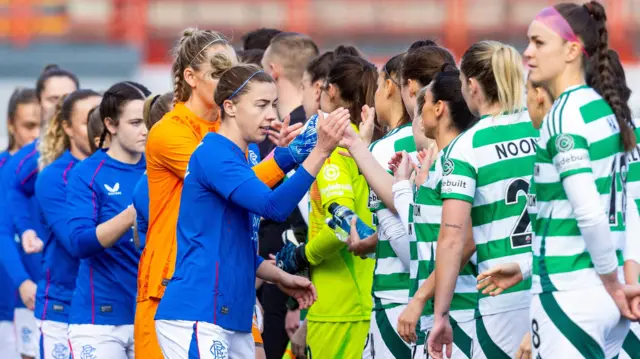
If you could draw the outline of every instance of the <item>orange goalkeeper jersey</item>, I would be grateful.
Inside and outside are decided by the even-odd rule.
[[[147,172],[149,188],[149,221],[146,242],[140,261],[138,275],[138,302],[151,298],[161,298],[166,285],[174,272],[177,248],[176,241],[176,228],[184,175],[191,155],[206,134],[218,131],[219,121],[212,122],[199,118],[182,103],[177,103],[173,110],[167,113],[150,131],[146,146]],[[254,167],[254,171],[261,180],[271,187],[283,178],[284,174],[273,159],[262,162]]]

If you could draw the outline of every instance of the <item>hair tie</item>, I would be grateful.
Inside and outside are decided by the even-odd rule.
[[[238,92],[242,90],[253,77],[258,74],[264,72],[263,70],[259,70],[255,72],[246,80],[244,82],[237,90],[230,95],[227,99],[228,100],[232,99]]]
[[[441,67],[440,72],[445,72],[447,71],[447,67],[452,65],[450,64],[445,62]]]

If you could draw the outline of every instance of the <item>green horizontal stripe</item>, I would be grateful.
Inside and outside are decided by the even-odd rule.
[[[432,261],[424,260],[420,260],[418,263],[417,279],[420,280],[426,280],[431,274],[435,265]]]
[[[595,121],[599,119],[613,114],[612,108],[608,105],[604,99],[599,99],[589,103],[585,105],[580,108],[580,112],[585,124]]]
[[[531,253],[531,246],[516,248],[512,248],[511,243],[511,237],[491,241],[486,243],[476,245],[476,247],[478,262],[483,262],[488,260],[527,253]]]
[[[427,205],[442,206],[442,201],[439,195],[434,189],[424,186],[420,186],[420,187],[416,195],[415,202],[416,204]],[[428,175],[431,176],[432,172]]]
[[[500,181],[520,177],[530,177],[533,173],[533,168],[535,160],[535,156],[532,151],[530,156],[508,159],[504,159],[486,166],[480,167],[478,170],[478,174],[476,187],[481,187]]]
[[[389,258],[397,258],[397,256],[391,245],[389,241],[378,241],[378,243],[376,249],[376,255],[378,259]]]
[[[473,147],[476,148],[493,144],[521,139],[529,137],[539,137],[539,131],[534,128],[531,122],[527,121],[508,125],[492,126],[479,130],[473,135]]]
[[[446,199],[456,199],[472,203],[474,202],[474,198],[473,197],[462,194],[452,193],[442,193],[443,200]]]
[[[450,310],[471,310],[476,309],[478,296],[476,292],[472,293],[454,293],[451,303]]]
[[[589,154],[591,161],[599,160],[624,152],[624,150],[619,133],[615,133],[610,136],[599,141],[592,143],[589,149]]]
[[[592,173],[592,171],[591,167],[584,167],[586,168],[581,168],[573,170],[566,171],[559,174],[561,179],[562,180],[573,175],[574,175],[582,173]]]
[[[418,242],[424,242],[428,243],[437,241],[440,228],[440,223],[434,224],[414,223],[415,232],[416,238]]]
[[[640,181],[640,162],[635,162],[630,164],[627,177],[627,183]]]
[[[567,200],[566,192],[564,190],[562,183],[558,182],[551,183],[534,183],[535,189],[536,198],[538,202],[549,202],[553,200]],[[611,190],[611,178],[610,176],[604,177],[596,179],[596,186],[600,195],[609,194]]]
[[[538,145],[537,144],[536,157],[535,161],[538,163],[548,164],[552,163],[552,160],[548,152],[543,148]]]
[[[506,204],[504,200],[502,200],[487,204],[473,207],[471,213],[473,226],[475,227],[503,219],[521,215],[527,203],[527,197],[524,193],[518,196],[518,203]]]
[[[541,231],[536,233],[537,236],[541,236],[545,234],[549,237],[558,236],[580,236],[581,233],[577,224],[577,220],[572,218],[570,219],[555,219],[541,218],[538,213],[535,227]],[[545,233],[541,233],[545,230],[548,231]],[[548,230],[546,227],[548,224]]]
[[[394,142],[394,149],[396,152],[405,151],[409,153],[414,152],[416,152],[416,145],[413,136],[407,136],[409,137],[404,137]]]
[[[588,252],[584,252],[582,253],[570,256],[550,256],[546,255],[543,259],[546,265],[546,272],[551,275],[556,274],[572,272],[595,267]],[[540,275],[540,256],[534,256],[533,265],[533,274]],[[621,251],[615,251],[618,258],[618,263],[621,267],[623,264],[623,256]]]
[[[410,260],[413,261],[417,261],[418,259],[417,242],[415,241],[411,241],[409,242],[410,246]]]
[[[410,280],[409,273],[395,273],[391,274],[383,274],[385,275],[377,274],[374,276],[373,287],[373,292],[399,290],[408,290],[409,288]]]

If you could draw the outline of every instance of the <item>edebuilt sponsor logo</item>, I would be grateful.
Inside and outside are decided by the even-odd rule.
[[[467,183],[465,180],[461,179],[456,180],[448,179],[443,179],[441,183],[442,189],[443,192],[448,193],[453,192],[456,188],[467,189]]]
[[[351,184],[332,184],[328,186],[319,190],[322,197],[324,197],[329,198],[327,197],[341,196],[345,194],[345,192],[353,192],[353,188]]]
[[[589,156],[587,151],[582,150],[580,151],[575,151],[560,153],[555,157],[554,162],[559,171],[562,172],[590,166],[589,161]]]

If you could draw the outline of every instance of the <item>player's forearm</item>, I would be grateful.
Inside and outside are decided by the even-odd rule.
[[[423,306],[426,302],[434,297],[436,288],[436,273],[434,270],[428,277],[415,294],[414,296]],[[460,268],[464,267],[469,261],[475,252],[475,244],[472,235],[467,238],[464,246],[461,258],[460,264]],[[470,223],[469,224],[468,232],[472,232],[472,229]],[[436,269],[438,265],[438,261],[436,259]]]
[[[271,263],[267,261],[263,261],[258,267],[256,274],[257,278],[268,282],[275,283],[279,283],[284,273],[283,271]]]
[[[627,284],[634,285],[639,283],[640,279],[640,264],[634,260],[627,260],[624,264],[624,269],[625,281]]]
[[[97,239],[103,248],[111,248],[125,233],[131,229],[135,221],[135,211],[132,206],[127,208],[111,219],[101,224],[96,227],[96,235]]]
[[[316,237],[305,245],[305,255],[310,265],[318,265],[326,258],[337,252],[346,245],[337,238],[334,231],[327,226],[324,226],[318,233]]]
[[[394,203],[392,187],[393,183],[393,177],[376,160],[363,142],[357,141],[353,146],[349,148],[349,152],[356,162],[362,174],[364,175],[367,182],[371,188],[381,201],[392,211],[396,214],[396,210]]]

